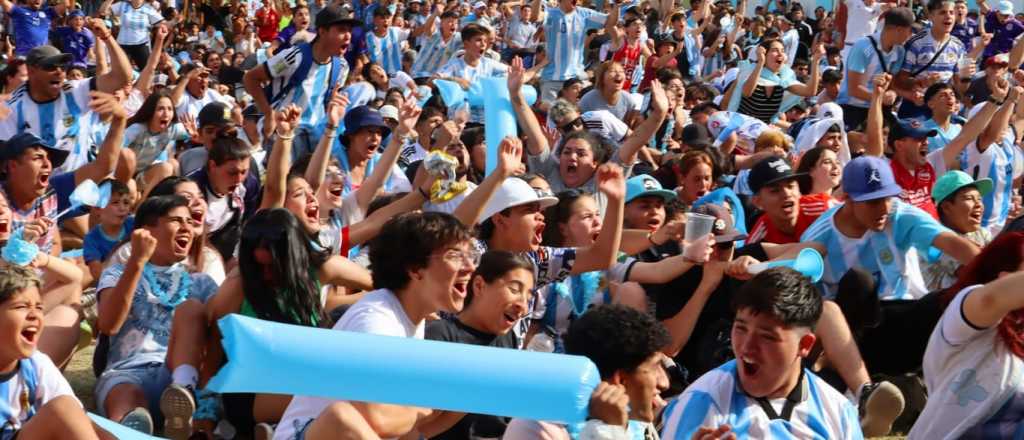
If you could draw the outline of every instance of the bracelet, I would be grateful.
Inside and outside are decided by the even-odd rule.
[[[275,133],[278,137],[279,140],[290,140],[295,138],[295,137],[294,133],[289,136],[282,135],[279,133]]]
[[[424,191],[422,187],[417,187],[418,192],[422,195],[425,199],[430,200],[430,198],[429,194],[425,191]]]
[[[326,125],[325,127],[325,131],[328,132],[332,132],[336,131],[338,127],[336,126]]]

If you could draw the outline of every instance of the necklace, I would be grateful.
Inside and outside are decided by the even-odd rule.
[[[170,274],[169,281],[165,287],[161,282],[151,264],[146,264],[143,270],[143,288],[145,292],[157,298],[161,304],[173,308],[182,303],[187,297],[190,289],[191,279],[187,271],[182,265],[176,265],[171,267],[168,271]]]

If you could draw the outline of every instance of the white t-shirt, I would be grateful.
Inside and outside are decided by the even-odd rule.
[[[862,0],[847,0],[847,21],[850,25],[847,26],[846,42],[851,44],[868,35],[874,34],[877,26],[879,16],[881,15],[881,4],[877,1],[871,6],[866,6]]]
[[[148,45],[150,37],[150,30],[152,26],[164,20],[159,11],[150,4],[143,3],[139,8],[134,8],[129,1],[121,1],[112,5],[110,10],[113,15],[119,18],[120,22],[120,26],[116,40],[118,44],[125,45]]]
[[[207,104],[218,101],[228,105],[229,108],[233,107],[233,103],[211,88],[208,88],[204,94],[200,97],[194,97],[187,91],[183,94],[180,102],[176,108],[176,111],[179,118],[185,115],[189,115],[194,119],[198,119],[199,112]]]
[[[349,308],[333,328],[335,330],[419,339],[424,339],[425,322],[413,323],[404,310],[395,294],[387,289],[380,289],[368,293],[361,299]],[[301,396],[295,396],[284,413],[274,435],[274,440],[291,440],[334,401],[329,399]]]
[[[29,408],[22,407],[22,402],[28,400],[29,392],[28,377],[34,374],[35,401],[37,405],[34,412],[53,399],[67,395],[77,400],[68,382],[46,354],[36,351],[27,359],[20,362],[22,367],[33,366],[35,371],[25,371],[17,370],[3,385],[5,405],[14,417],[11,421],[6,419],[4,429],[19,429],[30,419]]]
[[[963,302],[978,286],[970,286],[960,291],[947,307],[931,335],[922,363],[925,384],[929,392],[927,403],[910,433],[910,438],[929,439],[960,439],[966,431],[987,421],[1017,394],[1024,392],[1024,361],[1010,352],[999,334],[998,326],[979,328],[967,320],[963,312]],[[992,438],[1013,438],[1012,434],[1006,435],[994,430]]]

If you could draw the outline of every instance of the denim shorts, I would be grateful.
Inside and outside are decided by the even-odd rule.
[[[97,380],[95,388],[97,410],[101,415],[106,416],[104,404],[109,393],[116,386],[122,384],[133,384],[142,388],[148,404],[148,409],[155,419],[159,411],[159,400],[163,391],[171,382],[171,373],[163,363],[151,363],[142,365],[125,368],[114,368],[104,371]]]

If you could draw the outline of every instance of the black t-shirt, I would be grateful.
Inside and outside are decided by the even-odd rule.
[[[425,333],[425,339],[502,348],[516,349],[518,345],[514,332],[510,331],[503,335],[498,336],[479,331],[464,324],[456,318],[450,318],[432,321],[426,324]],[[468,440],[471,434],[476,437],[491,438],[500,438],[503,434],[509,421],[505,418],[487,415],[468,414],[450,429],[431,438],[447,440]]]
[[[689,339],[675,359],[678,363],[686,368],[691,379],[698,377],[707,371],[716,367],[726,360],[731,359],[732,353],[728,338],[733,318],[731,307],[732,296],[744,283],[726,275],[708,299],[700,313],[697,322]],[[656,319],[663,321],[671,318],[681,312],[700,284],[703,276],[703,266],[695,266],[682,275],[665,284],[643,284],[644,289],[654,305]],[[659,247],[650,249],[636,256],[639,261],[654,262],[682,253],[678,243],[668,243]],[[756,244],[736,249],[735,256],[748,255],[761,261],[767,260],[762,245]]]
[[[200,6],[200,11],[203,15],[204,23],[207,25],[213,25],[216,30],[224,31],[228,29],[228,25],[227,18],[230,14],[230,8],[225,6],[223,7],[215,7],[208,4],[204,4]]]

